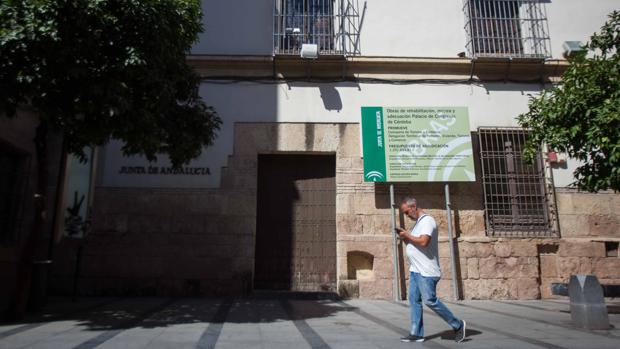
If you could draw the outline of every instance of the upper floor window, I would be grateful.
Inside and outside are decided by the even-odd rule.
[[[274,17],[274,54],[295,55],[299,54],[302,44],[316,44],[320,54],[328,55],[355,54],[359,52],[359,26],[360,20],[358,0],[275,0]]]
[[[466,17],[465,27],[468,37],[467,48],[469,56],[473,58],[482,57],[549,58],[549,40],[546,10],[540,0],[464,0],[464,10]]]

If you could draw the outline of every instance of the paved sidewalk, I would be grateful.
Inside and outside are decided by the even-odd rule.
[[[606,331],[589,331],[574,328],[571,323],[568,302],[560,300],[536,301],[468,301],[447,304],[456,315],[468,322],[468,339],[462,343],[454,343],[452,330],[429,310],[425,309],[425,324],[427,341],[423,343],[401,343],[398,338],[408,332],[408,304],[379,300],[361,300],[243,299],[186,299],[144,298],[85,298],[75,303],[61,299],[54,299],[42,313],[21,323],[10,324],[0,323],[0,348],[63,348],[218,348],[321,348],[326,349],[413,348],[620,348],[620,304],[609,305],[610,320],[614,327]]]

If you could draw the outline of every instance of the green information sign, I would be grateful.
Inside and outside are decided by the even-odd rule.
[[[368,182],[464,182],[475,181],[475,176],[467,107],[362,107],[362,128],[364,167],[364,179]]]

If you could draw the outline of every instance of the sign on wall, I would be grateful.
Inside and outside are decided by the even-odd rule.
[[[468,111],[466,107],[362,107],[362,131],[364,166],[364,181],[371,182],[463,182],[475,181],[475,174],[469,124]]]
[[[101,185],[107,187],[154,188],[198,188],[219,187],[220,175],[219,171],[221,167],[217,163],[220,159],[218,154],[214,154],[212,149],[205,150],[199,157],[178,168],[174,168],[168,157],[163,154],[157,154],[157,161],[149,162],[144,156],[125,156],[122,151],[123,143],[117,140],[112,140],[105,147],[103,151],[103,160],[101,174]]]

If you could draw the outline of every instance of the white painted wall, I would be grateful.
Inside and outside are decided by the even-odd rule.
[[[195,44],[191,54],[226,55],[271,55],[273,50],[273,41],[272,37],[273,29],[273,0],[202,0],[204,32],[199,37],[199,42]]]
[[[362,56],[429,57],[456,57],[459,52],[465,51],[466,37],[464,26],[463,0],[368,0],[360,40]],[[200,37],[200,41],[193,47],[192,54],[231,55],[271,55],[273,42],[273,0],[203,0],[205,31]],[[607,13],[620,9],[620,0],[541,0],[547,9],[552,58],[562,58],[562,42],[576,40],[587,41],[590,35],[599,29],[606,20]]]
[[[459,52],[465,51],[466,35],[464,28],[465,18],[462,8],[463,4],[461,0],[368,0],[368,6],[361,33],[361,55],[366,56],[430,57],[456,57]]]
[[[565,164],[552,169],[554,183],[555,187],[567,187],[575,181],[573,174],[577,167],[581,166],[583,164],[582,162],[572,158],[568,158]]]
[[[578,41],[587,42],[592,34],[600,30],[601,26],[607,21],[607,15],[614,10],[620,10],[620,0],[593,0],[589,1],[577,0],[548,0],[547,11],[552,53],[553,58],[562,58],[562,45],[564,41]]]
[[[216,143],[199,158],[191,163],[189,167],[209,167],[211,176],[127,175],[118,173],[122,166],[148,166],[147,160],[139,158],[125,158],[120,155],[120,144],[113,143],[106,148],[102,173],[103,185],[115,187],[219,187],[221,166],[227,166],[227,157],[233,153],[233,127],[235,122],[293,122],[332,123],[359,123],[361,106],[465,106],[469,108],[471,130],[481,126],[517,126],[515,118],[518,114],[527,111],[528,94],[537,93],[541,86],[532,84],[509,84],[497,83],[478,86],[470,85],[445,85],[417,84],[407,85],[336,83],[314,84],[303,83],[270,85],[250,83],[241,83],[224,85],[204,83],[201,92],[207,103],[214,106],[224,121]],[[166,158],[162,156],[160,166],[169,166]]]
[[[539,91],[541,86],[534,84],[486,84],[481,86],[416,84],[408,85],[374,84],[292,84],[266,85],[246,83],[225,85],[204,83],[201,92],[207,102],[215,107],[224,121],[217,142],[198,159],[192,162],[191,167],[208,167],[212,175],[204,176],[122,175],[118,173],[122,166],[149,166],[143,158],[125,158],[120,155],[120,144],[113,143],[104,150],[102,185],[108,186],[137,187],[218,187],[220,182],[220,168],[227,165],[227,157],[233,153],[233,126],[235,122],[359,122],[361,106],[467,106],[469,110],[472,131],[479,126],[517,126],[515,116],[527,110],[527,94]],[[361,37],[362,56],[436,57],[454,57],[465,49],[464,15],[462,11],[463,0],[368,0]],[[272,28],[273,0],[203,0],[205,15],[205,32],[193,49],[193,54],[228,55],[270,55],[272,51]],[[544,0],[547,8],[553,56],[560,59],[563,40],[585,40],[605,22],[607,13],[620,8],[620,0]],[[557,186],[564,186],[571,182],[575,164],[569,163],[568,168],[554,170]],[[160,157],[160,167],[169,165],[165,157]]]

